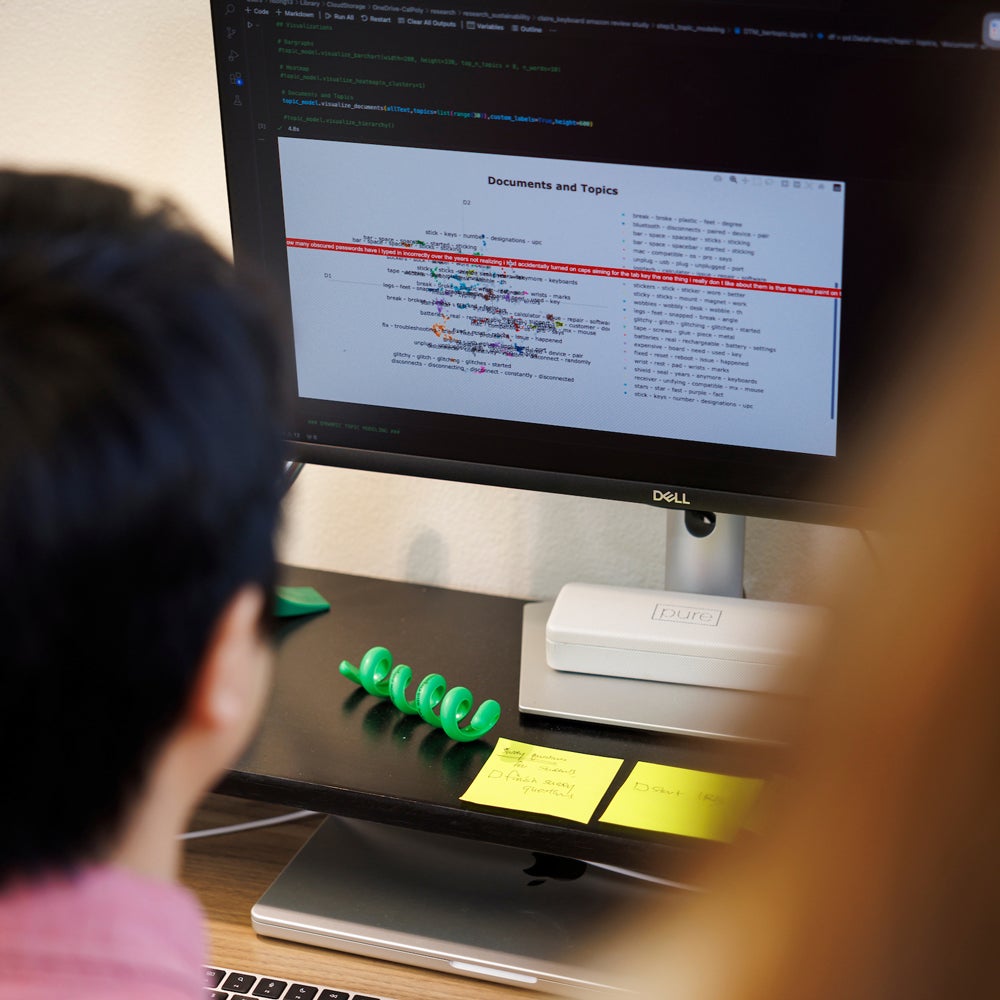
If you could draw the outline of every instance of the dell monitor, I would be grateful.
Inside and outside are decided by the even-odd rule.
[[[491,4],[473,9],[298,0],[214,4],[223,128],[236,260],[264,271],[282,295],[292,333],[298,404],[288,433],[297,457],[309,462],[638,502],[673,511],[666,589],[738,597],[742,590],[742,521],[748,515],[848,524],[860,517],[851,495],[879,406],[917,346],[907,323],[957,252],[990,139],[984,102],[998,76],[999,19],[972,3],[671,3]],[[569,640],[586,634],[603,595],[561,609]],[[658,613],[640,601],[640,619]]]
[[[978,3],[612,3],[479,5],[475,10],[294,0],[287,3],[215,3],[220,94],[236,261],[264,270],[284,294],[292,326],[299,402],[289,437],[303,460],[711,511],[840,522],[852,512],[838,484],[850,480],[876,403],[908,354],[908,331],[895,321],[930,272],[921,251],[933,224],[943,229],[974,201],[954,188],[976,180],[975,139],[988,140],[985,100],[997,78],[996,27]]]

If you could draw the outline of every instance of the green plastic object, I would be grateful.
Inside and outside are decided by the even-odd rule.
[[[279,586],[275,588],[273,614],[277,617],[292,617],[312,614],[329,610],[331,604],[311,586]]]
[[[497,723],[502,709],[494,699],[486,699],[463,727],[472,710],[473,697],[467,688],[457,686],[449,690],[444,677],[437,673],[428,674],[417,684],[412,701],[405,693],[413,678],[412,668],[404,664],[393,665],[392,654],[385,647],[374,647],[366,653],[357,667],[347,661],[342,661],[339,668],[341,674],[363,687],[369,694],[389,698],[395,707],[405,714],[419,715],[428,724],[442,729],[454,741],[467,742],[481,738]]]

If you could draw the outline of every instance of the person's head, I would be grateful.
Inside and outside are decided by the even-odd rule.
[[[977,244],[978,260],[927,324],[929,354],[894,399],[887,431],[875,432],[869,481],[863,487],[879,517],[878,562],[850,566],[842,575],[828,636],[805,659],[816,681],[804,713],[801,741],[790,751],[792,779],[761,838],[708,874],[714,886],[674,923],[650,917],[636,933],[655,996],[682,996],[690,1000],[907,1000],[988,995],[996,989],[993,951],[1000,929],[1000,805],[996,773],[1000,763],[1000,523],[995,510],[1000,491],[998,396],[1000,389],[1000,335],[993,292],[1000,261],[994,230]]]
[[[274,575],[273,536],[280,497],[283,362],[272,317],[224,259],[163,203],[147,206],[121,187],[79,177],[0,172],[0,751],[5,822],[0,826],[0,882],[14,874],[62,868],[101,857],[112,845],[164,740],[197,699],[205,657],[252,612],[254,633],[262,638],[264,600]],[[239,726],[230,754],[254,723],[252,717]]]

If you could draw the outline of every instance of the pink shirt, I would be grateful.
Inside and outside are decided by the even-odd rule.
[[[119,868],[95,866],[72,877],[12,885],[0,893],[0,1000],[67,1000],[201,1000],[205,946],[202,913],[194,896],[179,885],[141,877]]]

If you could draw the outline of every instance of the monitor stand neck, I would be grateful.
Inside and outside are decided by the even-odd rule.
[[[745,517],[699,511],[669,510],[667,514],[665,589],[675,592],[733,597],[744,597],[743,577],[744,569]]]

